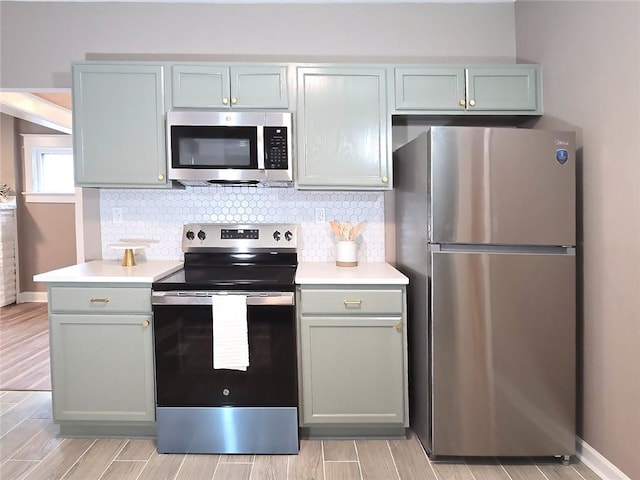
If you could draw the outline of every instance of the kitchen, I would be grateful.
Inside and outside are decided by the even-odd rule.
[[[172,17],[170,5],[154,10],[154,22],[168,21],[166,28],[150,29],[125,46],[109,32],[91,25],[92,18],[108,18],[126,32],[128,27],[98,5],[33,5],[3,2],[3,88],[69,88],[68,67],[72,60],[83,60],[88,52],[134,54],[139,52],[160,54],[170,52],[189,54],[231,53],[248,55],[276,51],[281,54],[314,56],[341,53],[348,57],[395,56],[425,56],[451,59],[489,57],[517,58],[543,64],[545,114],[536,127],[578,129],[578,144],[583,147],[582,168],[583,238],[582,334],[584,338],[582,360],[581,438],[632,478],[639,476],[634,440],[638,435],[638,410],[637,337],[637,298],[619,285],[637,285],[637,254],[627,237],[638,240],[638,225],[627,219],[637,218],[637,134],[637,56],[631,46],[638,37],[636,4],[622,2],[517,2],[510,4],[465,5],[453,4],[350,6],[286,6],[288,23],[282,27],[288,38],[297,38],[295,46],[284,40],[256,53],[255,37],[235,38],[232,46],[222,40],[220,52],[210,47],[215,41],[189,26],[191,37],[171,37],[176,25],[162,14]],[[11,50],[23,37],[15,26],[35,23],[39,32],[52,32],[51,17],[59,20],[70,37],[62,47],[47,51],[41,44]],[[313,202],[296,222],[315,224],[315,208],[325,206],[328,219],[341,214],[328,211],[332,193],[297,193],[303,200]],[[220,6],[221,17],[230,18],[243,11],[242,6]],[[376,194],[337,194],[336,201],[345,202],[340,195],[364,195],[367,206],[376,204]],[[75,41],[78,29],[87,28],[87,45]],[[609,151],[616,151],[615,169],[605,169]],[[130,15],[143,14],[138,6],[121,6]],[[384,229],[374,214],[373,221],[365,217],[372,228]],[[268,6],[256,6],[253,11],[268,15]],[[132,226],[139,219],[124,216],[122,221]],[[332,26],[329,35],[316,19]],[[352,26],[353,18],[361,19],[357,30]],[[187,6],[179,13],[184,18],[189,15]],[[109,206],[116,206],[125,199],[121,196]],[[39,60],[25,64],[19,57]],[[615,74],[623,64],[626,75]],[[224,37],[226,25],[222,25],[218,33]],[[199,26],[201,21],[195,13],[192,19]],[[121,238],[115,231],[109,242]],[[557,35],[540,33],[551,28]],[[614,236],[603,232],[622,232]],[[111,219],[110,211],[103,223]],[[376,244],[375,235],[369,241]]]

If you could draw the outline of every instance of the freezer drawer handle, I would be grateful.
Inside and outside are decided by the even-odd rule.
[[[357,307],[361,306],[362,301],[360,300],[344,300],[344,306],[348,308],[349,307]]]

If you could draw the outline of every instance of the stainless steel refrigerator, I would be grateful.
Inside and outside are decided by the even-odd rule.
[[[562,456],[565,461],[575,453],[576,286],[575,237],[575,137],[573,133],[514,128],[432,127],[394,153],[394,189],[396,264],[410,279],[408,318],[411,426],[431,456]]]

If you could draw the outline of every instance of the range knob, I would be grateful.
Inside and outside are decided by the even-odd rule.
[[[186,234],[186,238],[189,240],[194,240],[195,236],[194,232],[192,230],[188,230]]]
[[[274,240],[279,241],[281,240],[281,234],[280,232],[276,230],[273,234],[273,236]]]
[[[284,235],[286,240],[289,241],[291,241],[293,236],[292,232],[288,230],[287,230]]]
[[[205,240],[206,236],[206,233],[202,230],[200,230],[197,235],[198,237],[201,241]]]

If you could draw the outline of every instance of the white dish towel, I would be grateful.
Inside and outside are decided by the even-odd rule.
[[[213,336],[213,369],[229,369],[246,371],[249,364],[246,295],[212,295]]]

